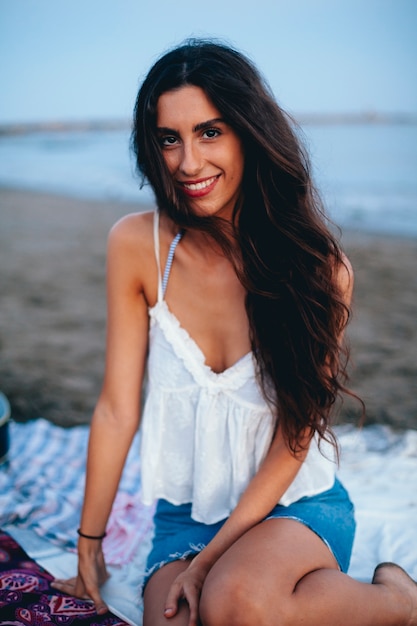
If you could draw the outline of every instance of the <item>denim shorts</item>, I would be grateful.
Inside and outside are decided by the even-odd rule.
[[[334,555],[342,572],[347,572],[351,555],[355,531],[354,507],[343,485],[336,479],[333,487],[329,490],[314,496],[302,498],[288,506],[277,505],[264,519],[279,518],[294,519],[304,524],[320,537]],[[153,574],[164,565],[175,560],[183,560],[193,557],[205,547],[220,529],[226,520],[208,525],[191,519],[191,504],[174,505],[164,500],[158,500],[154,521],[155,528],[152,548],[148,557],[143,588]]]

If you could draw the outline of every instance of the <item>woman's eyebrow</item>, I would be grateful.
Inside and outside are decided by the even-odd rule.
[[[179,131],[166,127],[157,127],[157,132],[160,134],[164,134],[179,135]]]
[[[222,123],[225,121],[221,118],[215,118],[198,124],[193,128],[193,132],[196,132],[209,128],[215,124]]]
[[[222,123],[226,122],[221,118],[214,118],[209,120],[202,122],[198,124],[193,127],[193,132],[198,132],[206,129],[211,127],[215,124]],[[168,127],[157,127],[157,132],[161,134],[165,134],[180,135],[179,131]]]

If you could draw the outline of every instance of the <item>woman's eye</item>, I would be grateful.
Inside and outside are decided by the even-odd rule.
[[[205,138],[211,139],[217,137],[219,134],[220,136],[220,131],[216,129],[212,128],[213,129],[209,129],[205,130],[203,134]]]
[[[177,138],[174,136],[164,136],[160,138],[160,142],[161,146],[165,147],[175,145],[177,141]]]

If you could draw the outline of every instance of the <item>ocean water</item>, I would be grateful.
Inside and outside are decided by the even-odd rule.
[[[313,174],[331,219],[341,226],[368,231],[417,236],[417,124],[329,124],[325,125],[306,125],[303,129],[304,137],[313,165]],[[54,192],[85,198],[112,199],[130,202],[152,202],[152,191],[147,187],[140,190],[129,148],[129,131],[68,132],[49,132],[0,137],[0,185]]]
[[[405,124],[392,125],[372,124],[352,125],[333,125],[304,127],[313,166],[313,172],[330,216],[340,225],[363,230],[406,235],[417,236],[417,125]]]

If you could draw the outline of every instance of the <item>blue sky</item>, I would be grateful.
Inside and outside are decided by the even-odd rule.
[[[149,67],[162,51],[190,36],[212,36],[228,41],[252,58],[266,77],[281,104],[292,113],[377,111],[384,112],[417,112],[417,0],[252,0],[248,3],[242,0],[92,0],[0,0],[0,123],[48,120],[74,120],[130,117],[138,85]]]

